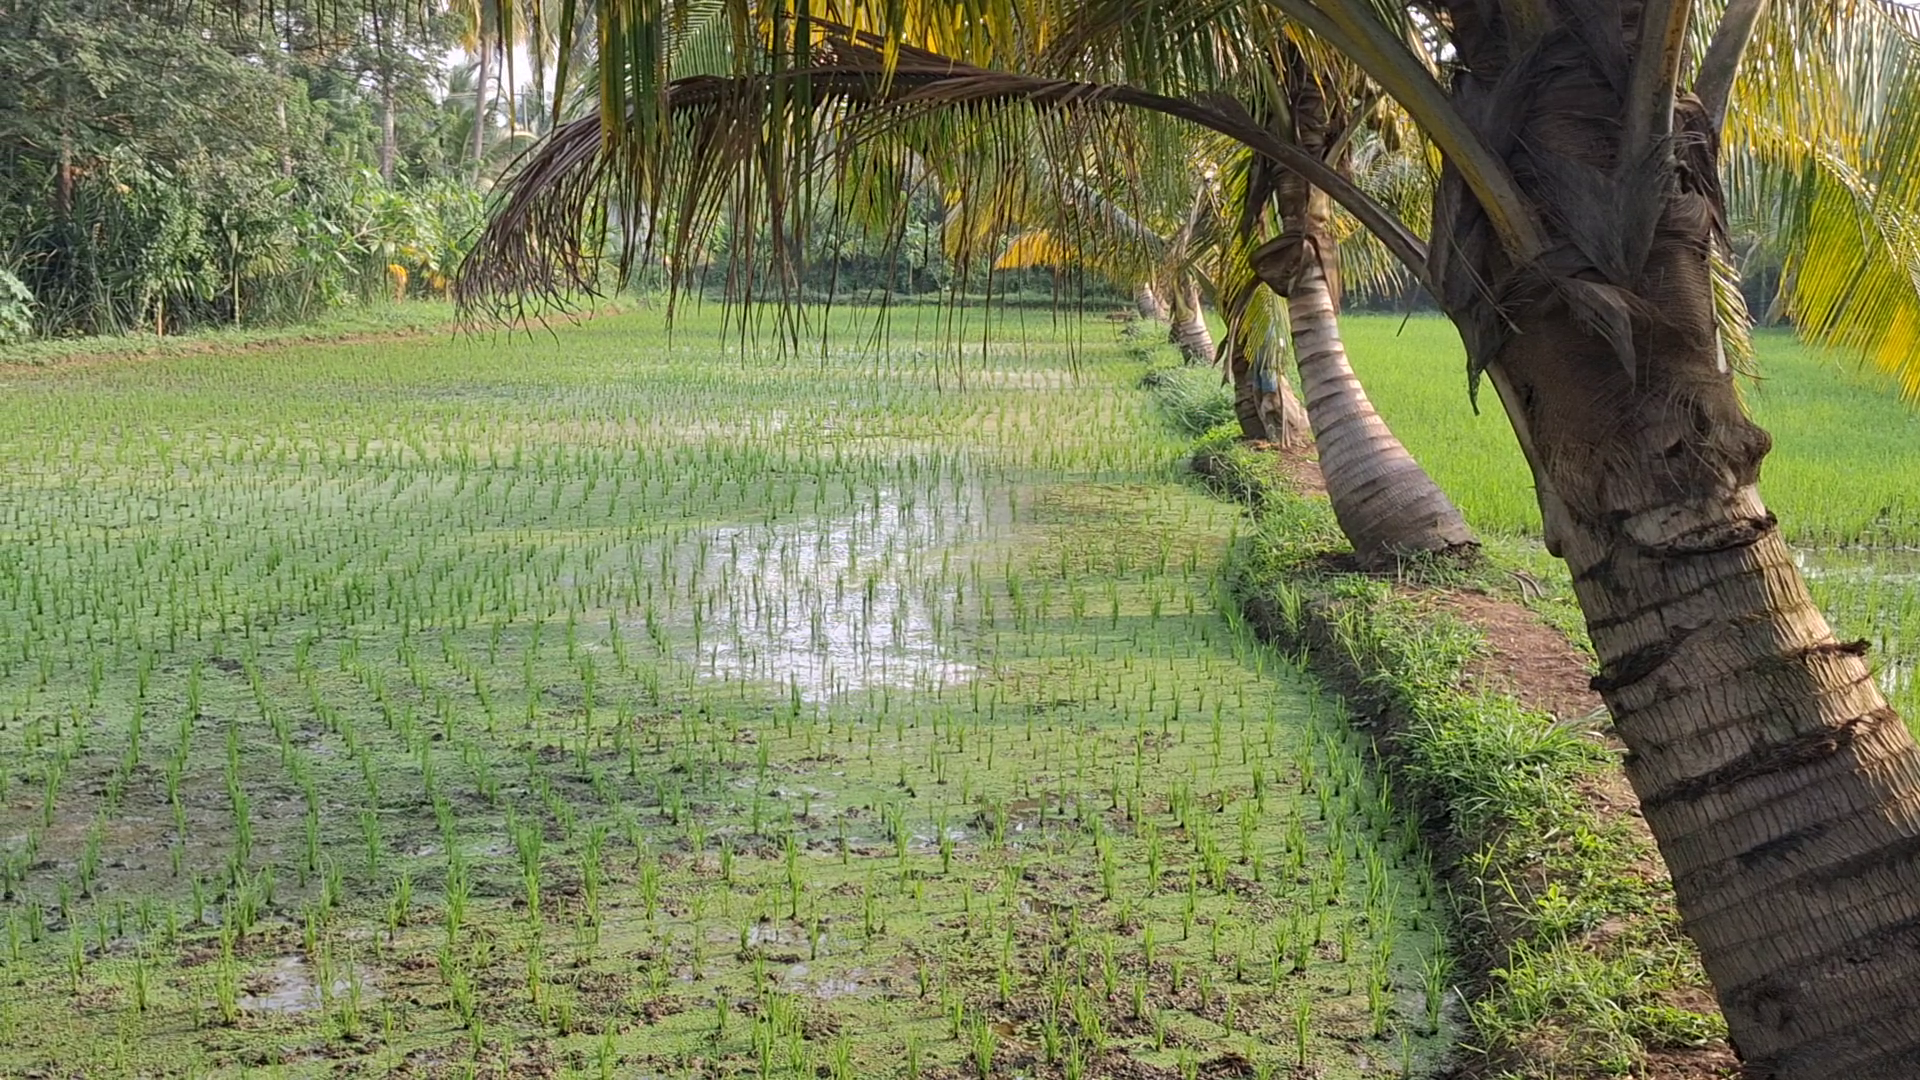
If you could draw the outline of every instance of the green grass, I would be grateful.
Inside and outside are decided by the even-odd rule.
[[[1199,436],[1219,426],[1235,423],[1233,391],[1224,383],[1218,368],[1182,365],[1153,369],[1146,377],[1154,392],[1154,399],[1164,417],[1176,429],[1190,436]]]
[[[1804,546],[1920,545],[1920,411],[1899,401],[1890,386],[1839,357],[1799,344],[1782,331],[1761,331],[1756,342],[1761,380],[1742,387],[1747,401],[1776,442],[1763,470],[1762,490],[1793,543]],[[1342,320],[1354,364],[1375,403],[1400,437],[1481,530],[1538,533],[1539,517],[1528,472],[1497,400],[1487,388],[1476,416],[1466,393],[1464,354],[1451,324],[1437,317],[1394,318],[1362,315]]]
[[[670,337],[644,314],[513,340],[416,339],[0,370],[0,1075],[323,1075],[339,1069],[431,1075],[1098,1077],[1153,1067],[1182,1078],[1245,1057],[1254,1076],[1392,1077],[1440,1065],[1455,1019],[1426,855],[1368,772],[1339,705],[1214,608],[1237,514],[1180,482],[1183,443],[1134,387],[1140,368],[1105,325],[1011,312],[963,356],[931,343],[937,311],[900,312],[881,353],[865,312],[839,315],[827,355],[740,354],[698,313]]]
[[[1646,869],[1658,863],[1651,843],[1627,818],[1604,815],[1583,793],[1615,760],[1580,717],[1554,718],[1472,685],[1464,673],[1487,646],[1479,630],[1431,604],[1420,586],[1465,587],[1503,595],[1516,594],[1509,571],[1526,566],[1524,542],[1503,541],[1472,569],[1441,563],[1405,567],[1400,581],[1338,570],[1324,557],[1347,548],[1326,500],[1295,495],[1276,479],[1271,457],[1220,432],[1197,443],[1215,487],[1254,506],[1253,526],[1228,561],[1235,594],[1259,631],[1333,681],[1362,712],[1361,756],[1413,806],[1437,850],[1463,957],[1475,979],[1468,1015],[1473,1030],[1462,1040],[1462,1074],[1504,1077],[1614,1077],[1640,1074],[1653,1053],[1711,1046],[1725,1037],[1696,957],[1682,932],[1668,881]],[[1541,613],[1560,621],[1567,602],[1556,591],[1534,601]]]
[[[1792,544],[1801,550],[1815,595],[1842,635],[1872,640],[1882,663],[1882,683],[1905,716],[1920,719],[1920,687],[1912,674],[1920,661],[1920,539],[1920,410],[1899,401],[1890,385],[1843,356],[1800,345],[1785,331],[1765,330],[1755,340],[1760,380],[1742,389],[1759,422],[1773,434],[1775,448],[1763,467],[1761,490]],[[1451,324],[1437,317],[1349,316],[1342,323],[1355,368],[1394,431],[1482,532],[1508,550],[1516,537],[1538,537],[1539,517],[1528,472],[1497,401],[1487,389],[1478,416],[1468,407],[1464,354]]]

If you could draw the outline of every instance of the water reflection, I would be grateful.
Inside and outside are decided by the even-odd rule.
[[[1815,599],[1843,638],[1865,638],[1873,647],[1873,659],[1883,692],[1913,721],[1920,717],[1920,613],[1920,549],[1880,547],[1795,548],[1795,561],[1806,577]]]
[[[985,538],[993,521],[992,502],[974,489],[940,485],[914,492],[880,491],[844,516],[786,524],[728,527],[712,530],[698,557],[698,579],[713,584],[691,641],[683,640],[701,675],[717,678],[742,678],[790,686],[797,697],[809,703],[882,687],[922,691],[968,678],[974,669],[951,655],[945,641],[955,614],[950,561],[955,548]]]

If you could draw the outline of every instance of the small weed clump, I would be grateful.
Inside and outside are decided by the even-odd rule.
[[[1143,381],[1154,390],[1154,399],[1163,415],[1174,427],[1191,436],[1198,436],[1236,421],[1231,387],[1223,381],[1219,370],[1213,367],[1179,366],[1158,368],[1149,373]]]

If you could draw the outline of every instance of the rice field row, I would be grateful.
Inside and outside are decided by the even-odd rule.
[[[1215,572],[1236,516],[1180,482],[1181,439],[1163,431],[1132,384],[1139,373],[1105,325],[1005,316],[960,356],[903,313],[878,343],[858,312],[831,327],[826,354],[742,352],[699,316],[669,336],[645,313],[531,339],[316,347],[0,374],[0,1075],[68,1076],[1125,1077],[1423,1076],[1444,1058],[1455,995],[1420,839],[1370,778],[1342,708],[1215,607]]]
[[[1761,490],[1798,552],[1814,593],[1842,636],[1870,640],[1884,688],[1911,724],[1920,718],[1920,553],[1920,410],[1899,401],[1893,388],[1852,361],[1799,344],[1785,331],[1765,330],[1755,336],[1760,380],[1742,388],[1758,420],[1774,436],[1774,449],[1763,467]],[[1464,353],[1451,325],[1435,317],[1348,316],[1342,326],[1356,367],[1381,413],[1478,529],[1493,534],[1537,536],[1539,517],[1527,471],[1501,410],[1489,398],[1477,416],[1467,408]]]

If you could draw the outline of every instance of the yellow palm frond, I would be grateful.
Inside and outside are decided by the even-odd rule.
[[[1725,140],[1731,214],[1783,268],[1777,305],[1804,337],[1847,349],[1894,379],[1908,399],[1920,400],[1920,178],[1911,165],[1920,155],[1920,12],[1866,0],[1841,0],[1825,5],[1774,4],[1761,21],[1732,90]]]
[[[1054,233],[1045,229],[1037,229],[1016,236],[993,264],[995,269],[1021,269],[1037,267],[1064,268],[1082,260],[1080,249],[1059,239]]]

